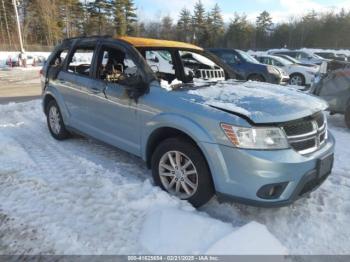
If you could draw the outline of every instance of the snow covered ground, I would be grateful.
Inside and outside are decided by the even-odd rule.
[[[153,185],[150,174],[141,160],[117,149],[83,138],[76,138],[61,142],[54,141],[49,134],[39,100],[17,104],[0,105],[0,254],[28,253],[35,254],[198,254],[206,253],[215,254],[294,254],[347,254],[350,249],[350,229],[349,225],[350,205],[350,131],[346,129],[341,116],[330,116],[330,127],[337,140],[336,160],[333,174],[319,189],[306,199],[302,199],[288,207],[269,209],[251,207],[232,203],[219,203],[215,198],[203,208],[196,210],[186,203],[170,196]]]

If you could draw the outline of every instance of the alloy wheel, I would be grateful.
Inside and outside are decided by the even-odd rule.
[[[54,133],[54,134],[58,135],[60,133],[61,127],[60,120],[61,122],[60,114],[57,107],[55,106],[51,106],[49,112],[49,121],[51,129]]]
[[[196,193],[198,186],[198,174],[195,166],[189,157],[182,153],[178,151],[169,151],[162,156],[159,163],[159,174],[161,182],[164,188],[170,193],[182,199],[188,199]]]

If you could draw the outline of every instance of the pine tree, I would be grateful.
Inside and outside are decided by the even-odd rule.
[[[107,33],[108,29],[108,20],[110,19],[113,8],[112,4],[110,0],[95,0],[93,1],[88,3],[87,11],[90,13],[89,30],[100,35],[103,33]]]
[[[117,35],[121,36],[126,35],[127,29],[127,22],[125,12],[125,1],[123,0],[115,0],[114,5],[114,23],[116,30],[115,30]]]
[[[137,21],[137,17],[135,4],[134,4],[133,0],[124,0],[125,2],[125,16],[127,24],[127,29],[126,31],[128,35],[134,35],[135,33],[135,25]]]
[[[199,1],[195,4],[193,18],[192,16],[193,36],[193,42],[197,43],[201,43],[203,41],[205,33],[205,16],[206,12],[204,6],[201,1],[202,0],[197,0]]]
[[[118,36],[119,35],[135,35],[137,32],[137,18],[136,9],[132,0],[113,0],[112,2],[114,13],[114,20],[115,30]]]
[[[192,19],[191,18],[191,14],[189,10],[185,8],[183,8],[180,13],[180,15],[179,19],[177,23],[177,29],[178,39],[182,41],[189,42],[191,41],[192,34],[191,31],[191,23]]]
[[[161,23],[161,34],[162,38],[169,40],[173,39],[174,38],[173,31],[173,21],[171,17],[170,16],[166,16],[162,18]]]
[[[273,25],[271,16],[270,15],[267,11],[264,11],[257,17],[256,22],[256,45],[257,47],[266,48],[268,45],[268,35],[271,30],[272,25]]]
[[[224,21],[221,12],[221,10],[218,4],[216,4],[212,10],[210,14],[211,16],[211,31],[210,35],[211,39],[211,43],[213,46],[218,45],[221,41],[223,37],[225,31],[224,26]]]

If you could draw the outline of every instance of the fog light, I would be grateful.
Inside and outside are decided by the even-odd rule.
[[[265,199],[276,199],[280,197],[280,196],[283,192],[288,184],[288,182],[283,182],[285,183],[281,183],[271,184],[265,185],[258,190],[257,195],[259,197]]]

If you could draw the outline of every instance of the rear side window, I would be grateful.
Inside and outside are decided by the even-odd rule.
[[[74,73],[80,75],[89,76],[91,71],[93,55],[94,53],[94,47],[89,47],[85,48],[77,48],[72,55],[68,64],[68,72]]]
[[[65,49],[58,51],[52,60],[51,59],[50,66],[56,66],[54,67],[61,66],[63,64],[66,58],[68,53],[68,49]]]

